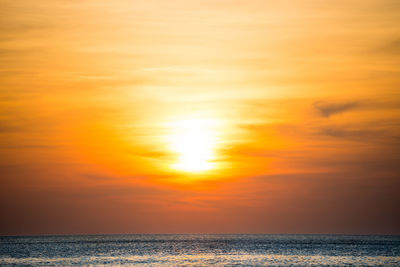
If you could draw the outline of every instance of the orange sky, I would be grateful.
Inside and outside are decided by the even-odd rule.
[[[66,1],[37,0],[27,1],[0,0],[0,214],[0,234],[147,233],[400,233],[400,90],[400,3],[392,0],[285,1],[199,1],[189,0],[154,1]]]

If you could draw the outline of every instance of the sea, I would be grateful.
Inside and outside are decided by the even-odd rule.
[[[77,235],[55,236],[24,236],[0,237],[0,266],[73,266],[77,265],[108,266],[134,265],[139,266],[400,266],[400,236],[356,235],[285,235],[235,234],[231,235],[225,234],[159,234],[137,234],[133,235]]]

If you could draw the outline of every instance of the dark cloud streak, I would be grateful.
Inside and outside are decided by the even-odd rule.
[[[349,111],[356,108],[360,106],[360,102],[353,102],[333,103],[318,102],[320,101],[314,103],[314,106],[319,112],[323,117],[329,118],[330,116]]]

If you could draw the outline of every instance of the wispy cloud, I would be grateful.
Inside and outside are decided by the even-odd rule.
[[[314,103],[314,106],[323,117],[327,117],[327,118],[333,115],[346,112],[354,109],[360,106],[360,103],[355,101],[351,102],[333,103],[321,102],[319,101]]]
[[[377,51],[383,53],[387,53],[391,55],[396,55],[400,54],[400,39],[396,39],[398,40],[391,41],[378,48]]]

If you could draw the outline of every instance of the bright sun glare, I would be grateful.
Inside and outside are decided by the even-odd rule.
[[[215,148],[217,143],[216,122],[217,121],[205,119],[189,119],[185,120],[182,120],[172,123],[173,133],[170,138],[171,149],[179,155],[176,163],[172,167],[178,170],[190,172],[202,172],[215,168],[215,163],[211,161],[215,160]]]

